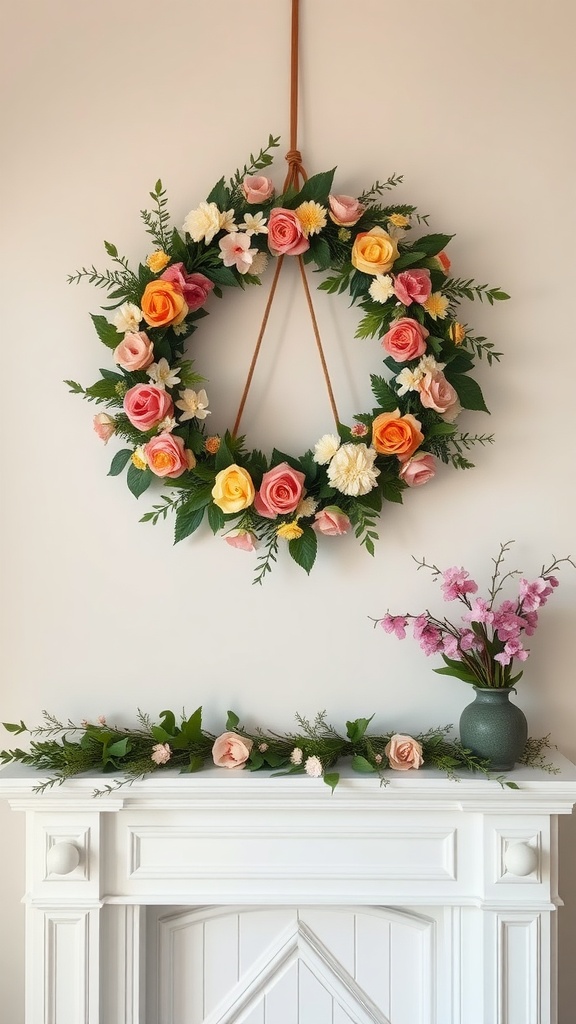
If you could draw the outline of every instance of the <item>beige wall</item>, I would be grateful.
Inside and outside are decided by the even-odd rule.
[[[38,721],[42,707],[76,718],[104,713],[118,721],[132,720],[135,710],[204,705],[209,727],[231,706],[250,721],[290,729],[294,713],[327,708],[334,723],[374,712],[381,728],[417,729],[456,720],[471,696],[463,684],[437,676],[415,647],[373,632],[368,616],[434,602],[437,593],[413,570],[412,553],[443,565],[464,564],[484,580],[499,540],[517,538],[514,562],[532,574],[550,554],[574,553],[574,328],[571,322],[574,264],[573,42],[576,18],[571,0],[419,0],[395,5],[377,0],[303,0],[301,147],[310,173],[338,164],[337,191],[354,193],[395,171],[406,175],[398,197],[431,214],[432,228],[457,233],[450,249],[456,273],[507,288],[513,302],[467,309],[466,318],[506,353],[500,368],[478,370],[493,417],[467,414],[463,429],[495,431],[497,445],[477,452],[477,469],[467,474],[444,471],[427,489],[407,494],[405,507],[387,507],[374,561],[347,539],[325,544],[311,579],[283,558],[262,590],[251,586],[252,558],[204,535],[173,549],[169,527],[148,528],[136,522],[152,500],[135,501],[119,481],[105,479],[111,455],[91,432],[93,408],[68,395],[62,378],[92,382],[101,356],[88,318],[101,297],[92,288],[66,286],[66,274],[82,264],[105,264],[101,242],[106,237],[135,259],[148,251],[137,214],[159,174],[165,179],[177,225],[223,172],[229,174],[273,132],[287,138],[289,0],[154,3],[150,0],[20,1],[3,11],[2,97],[2,436],[4,440],[2,517],[3,667],[0,719]],[[278,300],[262,368],[244,421],[252,444],[302,450],[331,424],[295,277],[288,271]],[[550,732],[562,752],[575,758],[572,641],[576,574],[566,573],[534,639],[519,697],[535,736]],[[198,367],[210,377],[215,429],[230,424],[261,313],[263,291],[228,296],[197,334]],[[23,822],[2,806],[0,964],[2,1020],[22,1022],[23,924]],[[319,297],[317,305],[343,419],[369,403],[367,379],[379,356],[369,342],[351,342],[357,318],[344,301]],[[570,937],[576,933],[575,826],[563,822],[561,936],[562,1024],[569,1024],[576,994]]]

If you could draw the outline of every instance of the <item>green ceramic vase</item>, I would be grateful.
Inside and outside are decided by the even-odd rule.
[[[505,689],[473,687],[475,691],[475,700],[463,710],[460,720],[460,738],[463,745],[479,757],[489,760],[491,769],[503,771],[511,770],[524,751],[528,734],[526,717],[520,708],[509,700],[513,688]]]

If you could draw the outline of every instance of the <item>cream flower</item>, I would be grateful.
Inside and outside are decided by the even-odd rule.
[[[380,470],[374,467],[374,463],[377,453],[375,449],[364,444],[349,443],[344,445],[336,452],[329,465],[327,473],[330,484],[342,493],[351,496],[357,496],[369,493],[375,486]]]
[[[301,765],[303,758],[303,752],[301,748],[295,747],[292,751],[290,755],[290,762],[295,766]]]
[[[168,743],[163,744],[159,743],[154,745],[152,749],[151,759],[155,764],[160,765],[166,764],[170,760],[172,753],[171,749]]]
[[[318,504],[312,497],[306,497],[301,499],[295,511],[295,519],[311,517],[315,512]]]
[[[186,321],[184,321],[177,325],[172,325],[172,330],[175,335],[183,335],[188,333],[190,329]]]
[[[211,413],[207,408],[209,401],[205,390],[201,389],[198,393],[191,389],[187,389],[180,393],[180,400],[175,403],[177,408],[184,411],[179,420],[183,422],[194,418],[199,419],[204,419]]]
[[[171,388],[180,383],[180,378],[178,375],[179,367],[171,368],[168,362],[165,358],[161,358],[157,363],[153,363],[147,368],[147,373],[149,377],[157,386],[163,390],[167,387]]]
[[[220,229],[229,232],[238,230],[234,220],[235,216],[235,210],[233,209],[228,210],[228,211],[221,213],[219,218],[220,222]]]
[[[427,373],[433,374],[445,368],[446,364],[437,362],[433,355],[425,355],[419,361],[417,369],[422,372],[423,375]]]
[[[157,433],[160,433],[164,432],[171,433],[176,425],[176,421],[174,417],[167,416],[159,423],[157,429]]]
[[[148,464],[146,454],[144,450],[144,446],[138,446],[132,454],[131,459],[132,464],[134,465],[136,469],[143,470],[147,468]]]
[[[142,312],[139,307],[132,303],[128,302],[122,305],[116,313],[113,321],[117,331],[120,333],[137,333],[143,316]]]
[[[321,777],[323,773],[322,761],[316,756],[309,756],[305,763],[305,771],[308,776],[315,778]]]
[[[216,204],[212,203],[202,202],[198,208],[189,212],[184,222],[183,230],[189,234],[193,241],[198,242],[204,240],[206,245],[210,244],[216,234],[221,230],[221,226],[220,222],[221,214]]]
[[[244,224],[238,225],[238,230],[245,231],[248,236],[255,234],[268,234],[268,228],[266,225],[266,219],[264,215],[260,210],[255,214],[246,213],[244,216]]]
[[[306,237],[319,232],[327,224],[327,209],[315,201],[305,201],[296,208],[295,213]]]
[[[398,395],[402,396],[411,391],[418,391],[420,383],[425,375],[424,371],[417,367],[413,370],[406,367],[396,376],[396,383],[401,385],[398,389]]]
[[[394,284],[391,276],[387,274],[386,275],[378,274],[375,277],[369,288],[369,294],[374,301],[381,303],[387,302],[394,294]]]
[[[256,248],[250,248],[250,238],[246,234],[235,231],[219,239],[220,257],[226,267],[235,266],[240,274],[244,274],[250,271],[254,256],[258,253]]]
[[[328,464],[340,447],[340,440],[336,435],[330,434],[324,434],[315,445],[313,458],[316,463],[320,465],[324,465]]]
[[[440,319],[444,319],[446,316],[449,304],[449,299],[440,292],[433,292],[424,304],[424,307],[433,320]]]
[[[259,276],[266,270],[268,263],[268,256],[266,253],[258,251],[253,258],[250,268],[250,272],[252,275]]]

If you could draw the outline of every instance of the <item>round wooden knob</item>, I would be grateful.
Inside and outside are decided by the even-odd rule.
[[[538,853],[534,848],[525,843],[520,842],[509,845],[505,853],[504,860],[505,865],[508,872],[513,875],[522,877],[530,875],[537,868],[538,862]]]
[[[77,867],[80,862],[80,851],[77,846],[72,843],[66,842],[59,842],[50,847],[47,854],[47,869],[50,874],[65,875],[70,874]]]

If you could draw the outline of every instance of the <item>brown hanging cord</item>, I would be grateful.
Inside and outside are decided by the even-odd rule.
[[[284,192],[291,186],[298,190],[301,181],[306,181],[308,176],[303,166],[301,154],[297,148],[298,120],[298,80],[299,0],[292,0],[290,88],[290,148],[286,155],[288,170],[283,188]],[[279,277],[284,261],[283,254],[278,259],[268,299],[233,429],[232,436],[237,437],[240,424],[266,328]],[[298,261],[304,290],[333,415],[337,428],[340,423],[317,322],[307,281],[304,263],[300,255]]]

